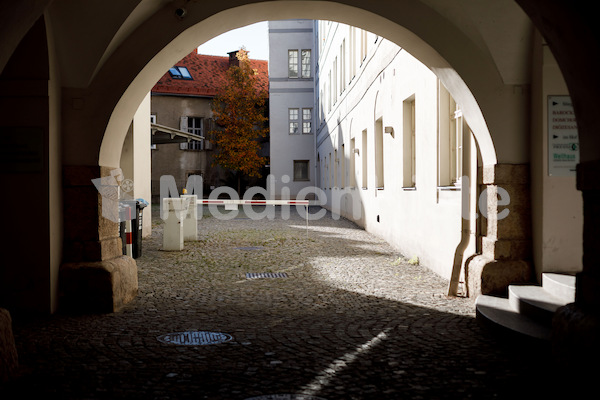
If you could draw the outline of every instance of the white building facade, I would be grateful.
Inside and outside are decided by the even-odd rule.
[[[471,129],[461,110],[434,72],[395,43],[362,29],[330,21],[289,20],[270,23],[271,150],[271,172],[276,178],[276,194],[281,197],[281,189],[288,186],[292,198],[304,187],[315,186],[323,206],[385,239],[407,257],[413,258],[451,282],[471,280],[463,271],[469,271],[475,282],[468,282],[469,290],[478,291],[479,261],[501,259],[517,272],[516,281],[529,279],[529,265],[533,265],[537,281],[543,271],[573,273],[581,268],[580,238],[581,220],[573,216],[582,208],[579,193],[573,189],[573,177],[557,177],[549,175],[548,143],[543,142],[547,115],[538,110],[547,102],[542,94],[563,94],[567,91],[550,55],[537,55],[535,66],[542,71],[543,80],[535,81],[534,139],[545,144],[534,151],[531,165],[507,164],[496,185],[488,185],[489,175],[485,162],[487,143],[476,143],[475,137],[482,127],[476,120]],[[298,160],[307,160],[309,175],[305,181],[294,180]],[[304,109],[311,109],[311,129],[303,135],[301,115]],[[302,76],[302,50],[305,49],[305,72],[310,62],[311,73]],[[542,206],[529,209],[529,196]],[[512,132],[508,118],[503,131]],[[497,206],[487,202],[488,196],[496,199]]]
[[[274,178],[274,191],[276,199],[290,196],[294,198],[302,188],[314,187],[316,181],[315,154],[314,78],[315,68],[313,44],[314,40],[314,24],[312,20],[269,21],[269,52],[270,112],[270,170]]]
[[[471,182],[476,166],[476,149],[469,129],[462,117],[460,110],[436,76],[426,67],[396,44],[361,29],[329,21],[319,21],[315,23],[318,39],[318,74],[315,84],[317,117],[316,155],[318,172],[318,185],[327,195],[327,207],[383,238],[400,250],[406,257],[415,258],[445,278],[450,278],[455,262],[455,254],[459,254],[457,263],[464,263],[461,253],[467,256],[475,252],[475,210],[470,208],[468,199],[462,199],[462,186],[475,189]],[[462,204],[469,219],[461,219]]]

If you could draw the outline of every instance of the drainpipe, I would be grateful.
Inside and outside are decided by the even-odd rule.
[[[477,165],[472,166],[471,143],[471,132],[467,125],[463,122],[462,159],[463,175],[461,179],[461,239],[455,251],[453,265],[448,290],[448,296],[457,296],[461,269],[465,251],[470,242],[472,233],[471,228],[472,219],[476,216],[473,210],[476,205],[476,201],[471,194],[476,192],[476,174],[473,173],[473,168]]]

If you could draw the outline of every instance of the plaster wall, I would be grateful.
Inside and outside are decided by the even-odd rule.
[[[269,95],[270,153],[270,172],[274,177],[274,188],[275,198],[286,197],[285,191],[289,190],[289,196],[294,199],[302,188],[314,186],[316,170],[314,145],[315,131],[314,86],[315,64],[314,60],[315,52],[311,51],[311,78],[289,78],[288,73],[288,50],[313,50],[313,20],[269,21],[269,71],[270,91]],[[305,181],[294,181],[294,160],[309,161],[309,179]],[[299,134],[289,134],[289,121],[288,117],[290,108],[295,108],[299,110]],[[309,107],[312,111],[312,132],[308,134],[302,134],[302,111]]]
[[[538,33],[535,39],[534,66],[535,70],[532,103],[533,116],[532,149],[532,197],[534,206],[532,210],[533,220],[533,253],[536,276],[539,281],[543,272],[577,273],[582,270],[583,244],[583,205],[581,192],[576,189],[576,180],[575,173],[571,176],[551,176],[549,172],[548,155],[548,96],[557,95],[570,95],[556,61],[546,44]]]
[[[156,200],[160,193],[160,177],[164,175],[172,175],[175,179],[180,194],[185,185],[189,174],[202,174],[205,185],[204,192],[207,196],[211,185],[218,186],[220,182],[220,175],[217,169],[211,167],[211,151],[196,151],[180,150],[180,143],[156,144],[156,149],[152,150],[152,195]],[[156,116],[156,123],[180,130],[180,120],[182,116],[212,118],[212,113],[209,98],[158,95],[152,94],[151,99],[151,113]],[[204,124],[206,138],[208,125]]]
[[[380,236],[393,245],[406,257],[419,257],[420,262],[445,278],[449,278],[456,247],[460,240],[461,222],[461,190],[440,190],[437,183],[438,149],[437,143],[438,127],[438,79],[430,70],[405,51],[389,41],[370,33],[367,36],[368,54],[356,74],[329,109],[329,99],[318,100],[324,109],[317,139],[317,149],[320,165],[321,187],[327,195],[327,207],[355,221],[367,230]],[[404,102],[408,99],[415,99],[415,116],[416,186],[412,188],[403,187],[403,120],[410,117],[405,114]],[[319,93],[330,93],[328,76],[334,59],[339,55],[340,45],[346,36],[347,26],[325,26],[330,30],[319,60],[320,73]],[[391,127],[395,134],[383,133],[383,186],[377,178],[376,131]],[[353,206],[360,208],[360,218],[352,218]],[[363,136],[366,131],[366,149],[363,143]],[[351,152],[353,143],[358,152]],[[366,171],[362,163],[366,156]],[[365,173],[367,177],[365,186],[363,179]]]

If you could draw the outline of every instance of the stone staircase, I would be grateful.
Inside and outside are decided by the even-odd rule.
[[[530,338],[549,342],[551,335],[551,321],[556,310],[563,305],[574,302],[575,296],[575,276],[553,273],[543,273],[541,286],[531,285],[510,285],[508,298],[504,298],[485,295],[479,296],[476,301],[476,308],[477,318],[486,324],[499,329],[507,333],[513,333],[523,335]]]

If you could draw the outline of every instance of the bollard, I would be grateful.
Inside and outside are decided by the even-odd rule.
[[[163,198],[163,211],[166,216],[163,233],[163,250],[172,251],[179,251],[183,249],[184,242],[183,225],[183,221],[186,215],[189,203],[189,199],[177,198]]]
[[[120,222],[124,223],[124,232],[125,234],[123,239],[125,243],[123,243],[124,251],[124,255],[131,257],[133,257],[133,243],[132,220],[132,213],[131,202],[124,201],[123,204],[120,204],[119,215]]]
[[[184,241],[194,241],[198,240],[197,210],[197,195],[184,195],[179,196],[183,199],[189,199],[189,203],[188,207],[183,223],[183,229]]]

